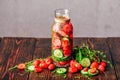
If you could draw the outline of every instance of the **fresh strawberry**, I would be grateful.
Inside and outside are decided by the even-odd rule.
[[[77,67],[74,65],[78,62],[75,60],[71,60],[70,63],[70,67]]]
[[[54,39],[53,41],[53,45],[59,47],[61,46],[61,40],[59,39]]]
[[[34,59],[33,64],[36,68],[37,65],[38,67],[40,63],[40,60],[35,60]]]
[[[42,69],[48,68],[49,65],[44,62],[46,61],[44,61],[39,64],[40,68],[44,68]]]
[[[59,30],[58,33],[62,36],[67,37],[68,36],[63,30]]]
[[[99,68],[100,72],[104,72],[105,71],[105,67],[103,65],[99,65],[98,70]]]
[[[99,65],[98,62],[94,62],[96,61],[92,62],[92,65],[91,63],[90,68],[96,68],[97,69]]]
[[[50,64],[48,67],[49,70],[53,70],[55,67],[55,65],[54,64]]]
[[[17,68],[20,70],[24,70],[26,66],[24,63],[19,63],[21,64],[18,64]]]
[[[101,66],[106,67],[107,63],[103,61],[99,63],[101,64],[99,65],[103,65]]]
[[[88,68],[85,68],[83,69],[85,73],[86,72],[88,71]]]
[[[82,65],[78,63],[76,63],[75,66],[78,70],[82,70]]]
[[[50,58],[46,58],[45,61],[46,64],[50,65],[52,63],[52,59]]]
[[[90,73],[94,74],[95,72],[96,74],[97,69],[96,68],[92,68],[91,70],[90,68]]]
[[[35,67],[34,70],[37,74],[38,73],[42,71],[42,68],[38,67]]]
[[[41,62],[39,63],[44,63],[46,61],[42,59],[38,60]]]
[[[79,70],[75,67],[69,67],[68,71],[71,73],[75,73]]]
[[[66,65],[67,63],[67,61],[60,61],[59,64],[62,65]]]

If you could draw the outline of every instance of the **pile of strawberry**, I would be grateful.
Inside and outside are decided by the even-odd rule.
[[[21,63],[19,64],[15,67],[14,68],[16,68],[21,71],[22,70],[26,70],[27,69],[29,71],[38,73],[43,71],[43,69],[54,70],[56,66],[54,65],[52,59],[48,57],[49,58],[43,59],[36,59],[31,63],[27,64],[25,63]],[[71,73],[75,73],[79,71],[84,70],[86,73],[90,68],[91,72],[91,73],[95,73],[97,69],[102,73],[103,71],[104,73],[107,63],[103,61],[101,62],[100,63],[100,64],[97,62],[96,61],[92,62],[89,68],[88,67],[84,67],[79,63],[75,60],[71,60],[69,64],[70,64],[69,69],[68,67],[68,72]],[[63,65],[63,64],[61,61],[62,65]],[[13,69],[13,68],[9,68],[12,69]]]
[[[23,70],[31,72],[35,72],[38,73],[43,71],[43,69],[54,70],[55,69],[55,65],[53,63],[52,59],[48,57],[49,58],[43,59],[36,59],[33,61],[29,63],[30,62],[25,63],[21,63],[15,66],[14,68],[16,68],[19,70]],[[13,68],[10,68],[10,70],[13,69]]]
[[[71,73],[75,73],[82,70],[85,72],[88,72],[89,69],[91,74],[97,73],[96,72],[98,69],[100,73],[103,73],[105,70],[107,63],[103,61],[102,61],[99,63],[95,61],[93,61],[90,65],[90,67],[84,67],[79,63],[75,60],[71,60],[70,63],[70,68],[69,66],[68,71]]]

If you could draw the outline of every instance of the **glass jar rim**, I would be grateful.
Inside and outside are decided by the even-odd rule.
[[[70,11],[69,9],[64,9],[60,8],[62,9],[56,9],[55,12],[55,16],[57,17],[61,16],[65,17],[69,19],[69,17],[70,13],[69,15]]]
[[[69,13],[70,11],[71,10],[67,9],[59,8],[61,9],[57,9],[56,8],[55,13],[64,11],[65,13]]]

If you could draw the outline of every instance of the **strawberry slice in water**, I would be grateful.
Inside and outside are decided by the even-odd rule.
[[[65,47],[70,45],[70,44],[69,40],[63,40],[62,43],[62,47]]]
[[[57,33],[54,32],[53,35],[54,39],[59,39],[60,38]]]
[[[66,37],[68,36],[63,30],[59,30],[58,32],[61,36]]]
[[[68,34],[68,35],[72,33],[73,32],[73,28],[71,23],[67,24],[65,24],[63,28],[64,32]]]
[[[63,52],[65,57],[71,56],[70,55],[72,52],[72,50],[68,49],[69,50],[64,50]]]
[[[54,39],[53,42],[53,46],[56,47],[60,47],[61,45],[61,40],[59,39]]]
[[[70,40],[73,40],[73,35],[72,32],[69,36]]]

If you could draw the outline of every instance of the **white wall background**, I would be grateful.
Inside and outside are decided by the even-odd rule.
[[[71,19],[74,26],[74,36],[77,37],[120,37],[120,0],[0,0],[0,37],[51,37],[51,26],[53,22],[54,18],[54,10],[60,8],[66,8],[70,9],[71,13]]]

